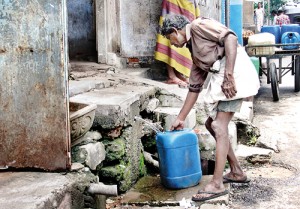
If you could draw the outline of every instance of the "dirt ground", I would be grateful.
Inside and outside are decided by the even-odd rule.
[[[254,119],[253,123],[259,128],[261,134],[260,139],[270,139],[277,147],[279,152],[273,154],[273,158],[271,164],[259,165],[250,165],[244,166],[246,172],[252,180],[249,185],[232,185],[229,208],[240,209],[264,209],[268,208],[277,209],[296,209],[300,208],[300,192],[299,188],[300,184],[300,163],[299,165],[300,157],[300,93],[294,92],[294,77],[289,73],[282,77],[282,84],[279,84],[279,102],[273,102],[271,88],[271,84],[267,84],[266,76],[261,76],[261,88],[254,101]]]

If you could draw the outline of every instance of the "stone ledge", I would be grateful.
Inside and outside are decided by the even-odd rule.
[[[101,126],[104,128],[112,128],[123,125],[129,124],[133,121],[133,117],[139,114],[143,109],[147,107],[149,101],[149,97],[154,97],[156,92],[155,87],[142,85],[119,85],[113,88],[109,88],[101,89],[83,93],[72,97],[70,99],[71,102],[85,103],[90,104],[95,104],[97,105],[94,123],[93,127],[94,126]]]
[[[87,186],[89,186],[90,182],[98,180],[95,176],[87,173],[77,174],[68,174],[37,172],[0,172],[0,208],[10,208],[35,209],[42,208],[46,209],[55,208],[72,208],[84,208],[84,197],[83,192]]]

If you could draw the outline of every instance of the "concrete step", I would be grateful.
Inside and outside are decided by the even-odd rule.
[[[66,175],[65,173],[28,172],[0,172],[0,209],[7,209],[11,208],[20,209],[37,209],[42,208],[46,209],[57,208],[84,208],[84,196],[83,192],[86,186],[89,186],[89,183],[96,180],[95,176],[84,173],[80,174],[70,173]]]
[[[94,123],[93,127],[94,126],[100,126],[103,128],[114,128],[118,126],[131,124],[134,120],[134,116],[139,115],[142,110],[146,108],[147,102],[149,99],[149,97],[154,97],[156,92],[155,88],[153,86],[141,85],[128,85],[118,85],[112,88],[95,89],[92,91],[87,92],[76,95],[70,98],[70,101],[79,103],[96,104],[97,106]]]

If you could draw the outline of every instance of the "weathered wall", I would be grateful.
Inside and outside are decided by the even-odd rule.
[[[69,50],[69,54],[70,58],[74,58],[80,56],[87,56],[95,54],[96,48],[96,41],[95,24],[94,4],[94,0],[67,0],[68,20],[68,30]]]
[[[220,21],[221,11],[221,1],[217,0],[200,0],[200,15],[205,17],[209,17],[214,19]]]
[[[153,55],[156,42],[156,37],[157,29],[159,18],[161,11],[161,0],[149,0],[145,1],[137,0],[122,0],[120,2],[121,40],[121,56],[126,57],[154,56]]]
[[[246,27],[254,25],[254,20],[253,16],[254,12],[254,3],[252,1],[248,1],[244,0],[243,3],[243,23],[244,27]]]

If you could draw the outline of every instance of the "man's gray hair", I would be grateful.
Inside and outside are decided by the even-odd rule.
[[[190,22],[186,17],[182,15],[181,15],[170,14],[166,15],[163,21],[163,22],[160,33],[164,36],[171,34],[174,30],[173,28],[175,28],[178,30],[179,30],[183,29],[186,25],[190,23]]]

